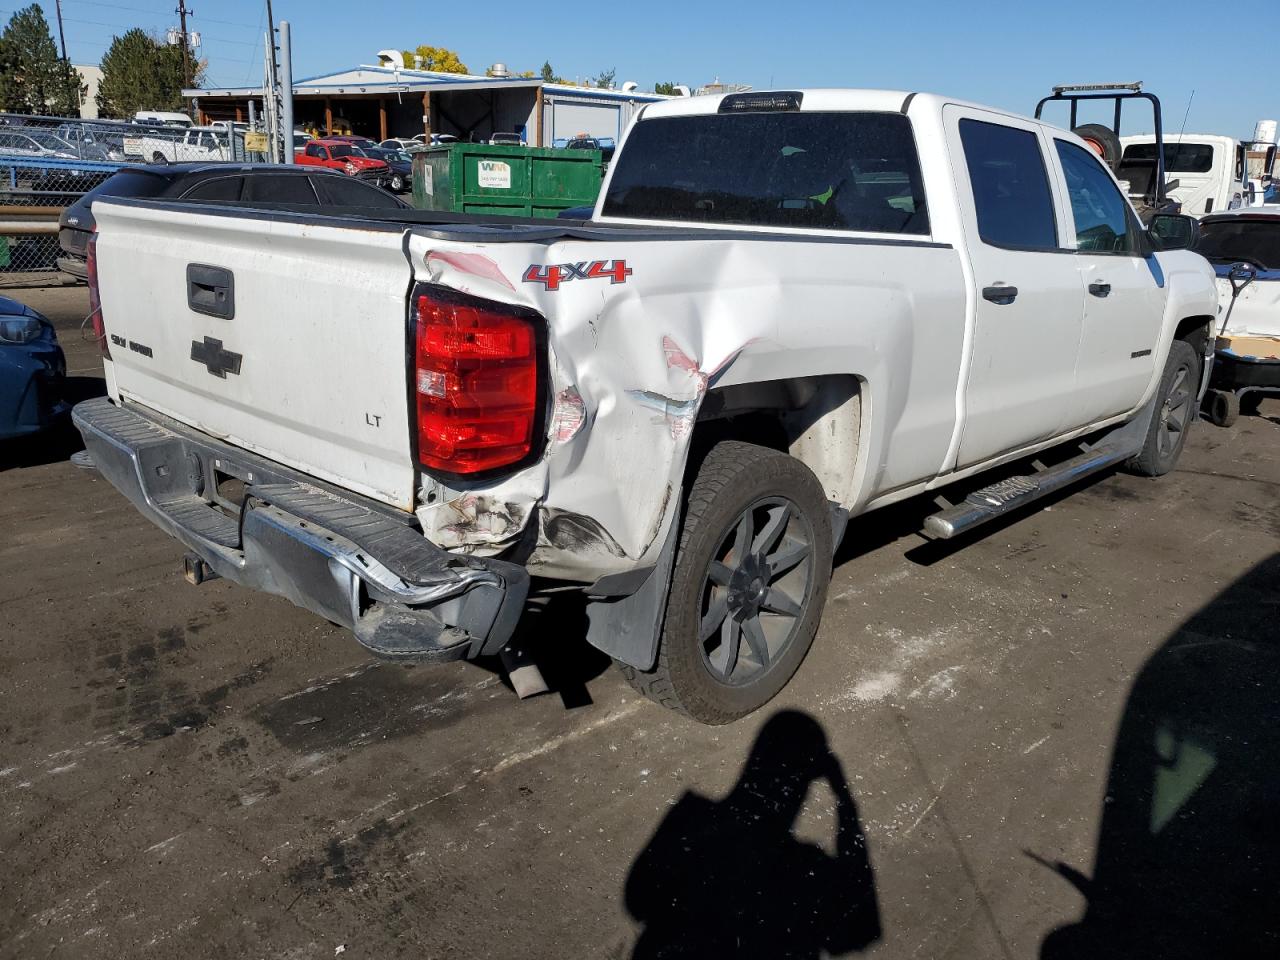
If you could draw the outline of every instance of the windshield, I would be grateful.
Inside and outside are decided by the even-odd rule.
[[[911,123],[900,114],[793,112],[789,111],[658,118],[636,124],[617,163],[603,207],[604,216],[711,223],[925,234],[930,230]]]
[[[1195,250],[1214,263],[1230,263],[1245,261],[1264,269],[1280,269],[1280,218],[1252,220],[1234,218],[1201,223],[1201,235]]]
[[[376,149],[378,145],[373,141],[365,139],[350,141],[349,142],[354,146],[362,150],[372,148]]]
[[[360,156],[362,155],[355,147],[344,144],[331,147],[330,152],[332,157],[337,158],[352,156]]]

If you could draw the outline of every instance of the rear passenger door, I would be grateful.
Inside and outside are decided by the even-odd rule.
[[[943,114],[946,127],[975,292],[973,340],[964,391],[964,422],[956,466],[961,469],[1063,433],[1070,424],[1075,389],[1075,367],[1082,325],[1083,293],[1072,252],[1064,249],[1056,188],[1045,159],[1049,146],[1038,125],[972,108],[948,106]]]
[[[1074,247],[1085,303],[1077,372],[1077,392],[1072,404],[1076,425],[1089,424],[1133,409],[1138,403],[1155,373],[1154,349],[1159,339],[1163,314],[1163,277],[1153,257],[1148,259],[1138,220],[1113,180],[1094,154],[1076,144],[1054,137],[1054,148],[1069,203],[1069,246]]]

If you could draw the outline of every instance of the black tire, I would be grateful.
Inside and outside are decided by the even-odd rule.
[[[1206,412],[1209,419],[1214,425],[1225,428],[1233,425],[1240,415],[1242,406],[1239,396],[1232,391],[1211,390],[1206,398]]]
[[[1073,128],[1072,132],[1085,141],[1100,155],[1103,161],[1115,172],[1118,168],[1122,154],[1122,147],[1118,136],[1109,128],[1104,125],[1090,123]]]
[[[1256,391],[1251,391],[1239,397],[1240,411],[1241,415],[1250,416],[1258,415],[1263,395]]]
[[[168,164],[168,159],[160,152],[157,151],[153,153],[152,159],[152,163],[157,164]]]
[[[398,174],[396,174],[391,177],[390,184],[390,189],[394,192],[398,193],[403,191],[404,187],[404,180],[402,176]]]
[[[1142,449],[1127,465],[1131,472],[1148,477],[1162,476],[1174,468],[1185,444],[1186,434],[1196,417],[1196,404],[1201,366],[1195,350],[1186,341],[1174,340],[1171,345]]]
[[[798,460],[772,449],[736,441],[723,441],[710,450],[697,473],[687,500],[655,669],[646,672],[620,663],[621,672],[635,689],[656,702],[708,724],[726,724],[756,710],[773,698],[793,676],[810,648],[824,608],[831,573],[832,539],[829,504],[815,475]]]

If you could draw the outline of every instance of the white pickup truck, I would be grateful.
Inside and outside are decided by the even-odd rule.
[[[225,129],[194,127],[174,127],[166,129],[153,129],[123,138],[123,150],[127,158],[153,163],[223,161],[232,159]]]
[[[946,539],[1113,464],[1156,476],[1174,467],[1205,385],[1218,300],[1213,272],[1202,257],[1174,247],[1193,238],[1188,217],[1159,217],[1144,231],[1111,174],[1072,134],[1039,122],[937,96],[878,91],[813,90],[700,97],[647,106],[620,146],[590,221],[526,221],[402,212],[359,219],[110,197],[97,202],[92,289],[110,396],[79,404],[74,418],[100,471],[152,520],[186,545],[189,580],[220,576],[286,597],[347,628],[381,657],[440,660],[494,653],[507,642],[533,578],[578,585],[588,597],[588,635],[646,695],[707,723],[727,722],[761,706],[787,683],[810,647],[822,613],[835,550],[852,516],[954,483],[960,491],[923,522],[926,535]]]

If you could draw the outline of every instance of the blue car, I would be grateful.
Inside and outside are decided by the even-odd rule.
[[[64,398],[66,363],[52,324],[40,313],[12,299],[0,296],[0,440],[32,434],[55,424],[71,407]]]

